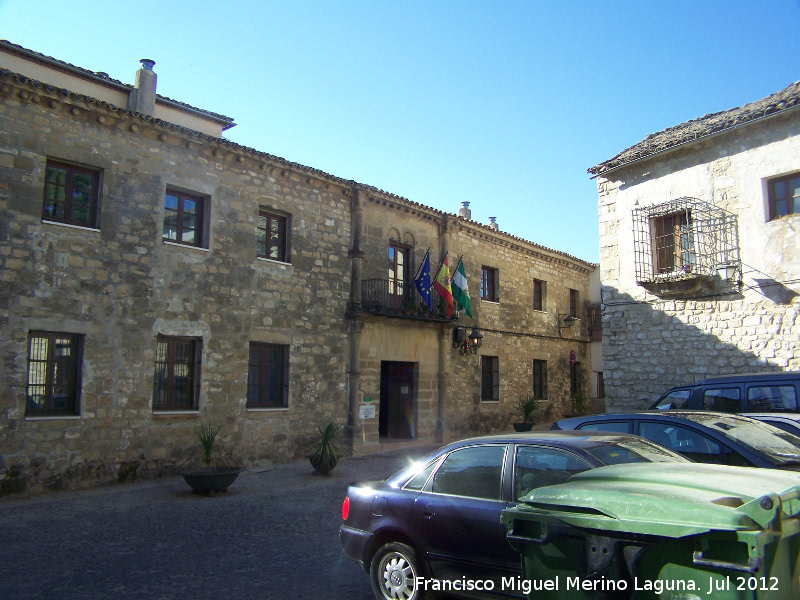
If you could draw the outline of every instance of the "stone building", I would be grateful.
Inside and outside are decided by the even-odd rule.
[[[800,369],[800,300],[800,89],[800,83],[794,83],[778,93],[741,107],[702,117],[649,136],[611,159],[588,170],[598,180],[603,308],[603,356],[608,407],[613,410],[642,408],[668,387],[693,382],[706,376],[745,372]]]
[[[453,215],[223,139],[233,119],[157,95],[154,62],[144,59],[133,86],[3,41],[0,45],[0,287],[0,494],[79,486],[158,475],[195,460],[194,427],[205,418],[219,423],[228,458],[253,467],[302,457],[314,425],[334,421],[342,423],[356,453],[381,449],[388,443],[426,442],[509,427],[517,399],[535,393],[556,411],[567,410],[571,391],[589,391],[591,358],[587,312],[592,264],[472,221],[468,206]],[[471,292],[472,318],[462,310],[448,317],[440,300],[424,310],[413,281],[429,248],[432,271],[447,256],[452,270],[461,256]],[[461,340],[477,326],[484,338],[477,353],[465,352]]]

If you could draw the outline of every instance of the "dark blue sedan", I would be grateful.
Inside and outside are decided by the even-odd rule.
[[[521,581],[520,557],[506,541],[506,531],[500,521],[501,512],[535,488],[562,483],[575,473],[607,465],[634,462],[689,462],[678,454],[636,436],[579,432],[536,432],[488,436],[464,440],[447,445],[383,481],[350,484],[342,509],[343,524],[340,529],[340,541],[345,554],[369,574],[377,600],[423,600],[438,592],[451,596],[470,598],[524,597]]]

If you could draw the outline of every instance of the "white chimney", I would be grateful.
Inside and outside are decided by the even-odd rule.
[[[490,227],[496,231],[498,231],[499,227],[496,222],[496,217],[489,217],[489,222],[490,220],[489,227]]]
[[[466,201],[461,201],[461,207],[459,210],[459,216],[463,217],[463,218],[471,220],[471,211],[469,207],[470,202]]]

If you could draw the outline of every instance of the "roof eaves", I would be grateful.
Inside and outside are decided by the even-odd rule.
[[[612,158],[591,168],[586,172],[595,177],[694,142],[784,113],[800,106],[800,80],[779,91],[760,100],[735,108],[707,115],[647,136],[645,139],[621,152]]]

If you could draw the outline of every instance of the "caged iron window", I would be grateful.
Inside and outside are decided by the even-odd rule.
[[[80,368],[82,360],[82,344],[83,336],[75,334],[33,331],[28,334],[28,370],[26,392],[26,416],[79,415],[80,377]]]
[[[158,336],[155,366],[153,404],[153,411],[190,411],[198,409],[200,375],[201,341],[194,338]]]
[[[284,408],[288,406],[289,392],[289,346],[265,343],[251,342],[249,349],[249,361],[247,399],[247,408]]]
[[[695,198],[684,197],[663,203],[634,209],[632,213],[634,233],[634,258],[637,283],[642,284],[685,280],[705,276],[714,276],[721,266],[735,266],[741,269],[739,249],[737,216],[713,205]]]

